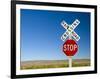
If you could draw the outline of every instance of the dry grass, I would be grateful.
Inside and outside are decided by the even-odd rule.
[[[68,62],[68,60],[42,60],[38,61],[27,61],[21,62],[21,68],[22,70],[27,69],[39,69],[52,68],[62,68],[69,67]],[[90,66],[90,60],[88,59],[75,59],[77,60],[73,60],[72,66],[75,67],[89,66]]]

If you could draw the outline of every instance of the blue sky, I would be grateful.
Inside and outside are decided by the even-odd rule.
[[[66,30],[62,27],[60,23],[64,20],[69,24],[72,24],[75,19],[79,19],[80,20],[80,24],[75,28],[75,32],[80,36],[80,40],[77,42],[79,46],[79,48],[78,52],[73,58],[77,59],[82,58],[90,58],[90,13],[82,12],[75,12],[63,11],[59,11],[41,10],[37,10],[25,9],[21,9],[21,28],[20,32],[21,36],[21,61],[36,60],[59,60],[68,59],[68,57],[63,53],[62,48],[64,42],[60,39],[62,35]]]

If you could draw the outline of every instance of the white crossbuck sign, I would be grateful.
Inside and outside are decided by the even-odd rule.
[[[61,23],[61,25],[66,29],[65,33],[61,36],[61,40],[64,41],[66,40],[68,36],[71,37],[69,36],[73,36],[73,37],[77,42],[80,38],[76,32],[73,30],[79,25],[80,21],[77,19],[71,24],[73,25],[69,25],[63,20]]]

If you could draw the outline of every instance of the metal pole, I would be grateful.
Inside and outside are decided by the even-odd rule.
[[[69,67],[72,67],[72,58],[73,57],[69,56]]]
[[[69,67],[72,67],[72,56],[67,57],[69,58]],[[69,36],[69,39],[73,39],[71,37],[71,33]]]

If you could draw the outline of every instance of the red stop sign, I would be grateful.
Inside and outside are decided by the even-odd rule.
[[[78,46],[76,42],[73,40],[67,40],[63,45],[63,52],[68,56],[74,56],[78,50]]]

